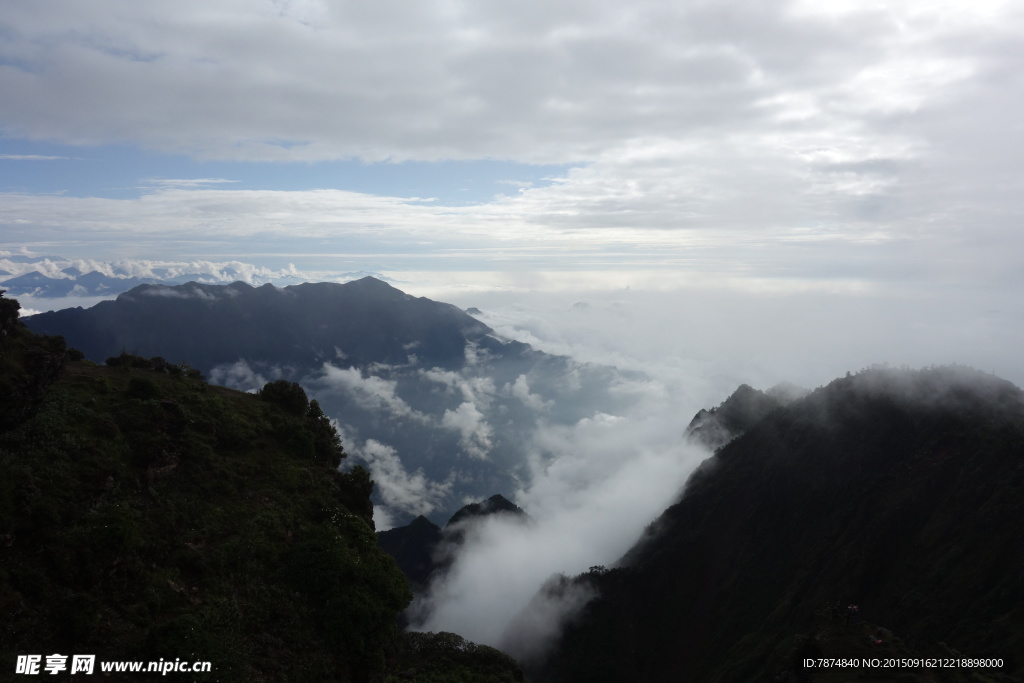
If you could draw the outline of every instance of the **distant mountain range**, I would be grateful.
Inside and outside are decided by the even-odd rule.
[[[916,371],[875,368],[836,381],[786,405],[774,407],[748,425],[693,474],[679,502],[668,509],[614,569],[598,568],[569,582],[552,582],[544,589],[553,594],[583,585],[598,595],[574,617],[557,646],[533,664],[530,680],[543,683],[646,681],[852,681],[878,674],[877,680],[924,681],[1022,681],[1024,671],[1024,392],[1006,381],[963,367],[944,367]],[[912,656],[947,658],[993,656],[1003,658],[1005,668],[950,670],[908,666],[887,675],[860,667],[846,671],[805,668],[805,658],[895,658]],[[736,403],[752,406],[762,403],[747,387]]]
[[[496,491],[515,491],[526,474],[525,451],[539,422],[570,425],[598,411],[615,414],[627,400],[610,389],[625,373],[539,352],[527,345],[497,338],[488,326],[454,306],[408,295],[376,278],[368,277],[346,283],[308,283],[280,288],[267,284],[257,288],[239,281],[231,284],[142,285],[88,309],[78,308],[34,315],[24,321],[35,332],[61,336],[97,363],[122,352],[189,363],[218,384],[254,391],[270,380],[283,379],[299,382],[340,425],[347,450],[370,466],[378,485],[378,503],[399,524],[422,514],[444,521],[468,499],[480,500]]]
[[[269,284],[256,288],[240,281],[226,286],[191,282],[180,286],[144,285],[88,309],[76,308],[40,314],[24,319],[29,328],[44,334],[60,334],[92,360],[101,361],[123,349],[145,356],[160,355],[174,362],[185,361],[206,372],[240,359],[269,362],[298,369],[318,368],[324,361],[338,361],[353,366],[408,364],[410,355],[421,355],[432,364],[448,369],[464,366],[466,343],[475,343],[494,353],[503,350],[503,344],[489,335],[490,329],[453,306],[410,296],[373,277],[349,283],[308,283],[279,289]],[[515,352],[525,350],[525,345],[512,345]]]
[[[0,287],[6,288],[11,296],[22,296],[27,295],[48,298],[56,298],[72,296],[100,296],[116,294],[127,291],[141,284],[150,284],[160,282],[157,278],[113,277],[94,271],[87,273],[82,273],[76,269],[67,268],[62,271],[68,277],[54,278],[35,271],[23,274],[0,282]],[[188,274],[172,279],[172,282],[185,282],[200,279],[199,274]]]
[[[5,289],[10,297],[31,297],[45,299],[58,299],[68,297],[111,297],[143,284],[157,284],[174,285],[194,281],[209,284],[227,284],[240,280],[256,285],[272,282],[278,285],[296,284],[307,280],[291,270],[275,271],[237,262],[225,263],[202,262],[180,263],[146,261],[102,263],[42,254],[5,254],[0,251],[0,289]],[[337,273],[338,281],[357,279],[373,273]]]

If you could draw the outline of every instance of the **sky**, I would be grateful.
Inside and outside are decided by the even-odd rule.
[[[578,287],[614,282],[660,290],[692,284],[825,290],[979,286],[1002,290],[1020,286],[1020,209],[1022,8],[1010,2],[633,2],[355,2],[202,0],[170,4],[111,1],[43,0],[0,8],[0,248],[104,259],[230,259],[315,272],[358,269],[384,273],[446,273],[500,287],[533,288],[525,275],[572,273]]]
[[[964,338],[967,327],[984,342],[908,359],[911,364],[958,361],[986,366],[1022,381],[1024,371],[988,347],[1021,341],[1024,237],[1021,228],[1024,7],[1012,2],[697,2],[540,2],[186,0],[172,5],[115,0],[5,3],[0,14],[0,249],[106,262],[234,262],[319,280],[344,272],[378,272],[414,293],[471,303],[477,294],[580,292],[670,292],[687,301],[734,295],[752,314],[805,318],[806,302],[827,314],[819,331],[827,336],[848,318],[860,323],[839,341],[896,327],[887,347],[934,346],[936,337]],[[825,373],[861,358],[838,359]]]
[[[478,308],[495,331],[548,351],[646,373],[655,381],[634,415],[598,416],[553,439],[568,456],[514,497],[546,513],[549,544],[511,533],[495,553],[479,552],[439,600],[433,624],[497,643],[501,635],[472,624],[473,594],[522,543],[558,552],[536,553],[504,609],[520,604],[545,575],[612,561],[667,500],[699,456],[672,451],[693,410],[719,404],[740,381],[763,389],[784,379],[811,388],[876,362],[915,366],[959,361],[1024,384],[1024,236],[1020,198],[1024,195],[1024,5],[1008,1],[682,0],[493,0],[201,0],[155,3],[126,0],[34,0],[0,5],[0,255],[53,254],[86,266],[140,275],[163,263],[189,273],[231,267],[243,274],[331,280],[352,272],[376,273],[408,292]],[[565,547],[566,528],[583,538],[599,539],[606,501],[610,517],[624,521],[598,554]],[[633,437],[628,469],[615,466],[626,447],[614,435]],[[618,493],[652,491],[641,510]],[[582,472],[590,476],[579,504],[573,503]]]

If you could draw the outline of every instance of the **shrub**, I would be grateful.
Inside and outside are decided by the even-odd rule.
[[[258,395],[263,400],[280,405],[291,414],[302,416],[306,414],[309,404],[308,398],[300,385],[282,379],[265,385]]]
[[[126,391],[127,396],[143,400],[157,397],[160,393],[158,388],[152,380],[138,377],[132,377],[129,381]]]

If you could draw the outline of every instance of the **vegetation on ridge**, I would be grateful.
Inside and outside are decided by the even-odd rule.
[[[851,632],[822,628],[816,613],[835,601],[858,604],[864,622],[897,635],[875,653],[914,653],[924,657],[995,656],[1006,660],[1003,671],[907,669],[896,673],[907,681],[1020,681],[1024,675],[1024,525],[1024,392],[1006,381],[961,367],[943,367],[916,371],[875,368],[838,380],[767,416],[721,450],[691,477],[683,497],[656,521],[646,538],[613,570],[580,578],[600,594],[583,609],[533,679],[541,681],[675,681],[862,680],[873,674],[862,669],[842,672],[803,671],[793,658],[795,633],[803,634],[799,652],[823,652],[824,656],[857,655],[840,645]],[[895,680],[887,671],[874,680]]]
[[[337,432],[318,404],[297,384],[279,379],[253,395],[209,385],[195,368],[123,352],[108,359],[105,367],[85,360],[60,338],[35,335],[18,322],[18,302],[0,297],[0,588],[0,664],[12,672],[17,655],[95,654],[98,661],[211,661],[212,671],[196,680],[387,682],[391,681],[523,681],[519,666],[507,655],[452,634],[400,634],[395,619],[411,598],[408,585],[392,559],[378,548],[372,520],[371,481],[365,469],[338,470],[345,455]]]
[[[364,681],[380,673],[396,636],[394,617],[410,600],[408,585],[390,558],[377,548],[369,499],[372,484],[366,470],[337,471],[344,453],[329,421],[296,385],[268,385],[259,397],[209,385],[190,374],[134,367],[123,359],[105,368],[86,361],[71,362],[46,393],[36,414],[0,435],[0,611],[0,661],[12,667],[17,654],[95,653],[99,659],[210,660],[215,668],[210,680],[319,680]],[[64,345],[13,325],[1,343],[4,360]]]

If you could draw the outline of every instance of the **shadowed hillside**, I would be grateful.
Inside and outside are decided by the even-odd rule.
[[[801,652],[843,656],[843,637],[860,644],[872,633],[889,633],[888,650],[934,657],[996,655],[1008,659],[1003,672],[906,671],[872,680],[968,681],[1019,680],[1024,673],[1024,543],[1024,394],[1010,383],[975,371],[954,367],[912,371],[873,369],[835,382],[771,414],[719,451],[693,475],[680,502],[668,509],[616,569],[578,578],[601,595],[586,606],[534,679],[542,681],[678,681],[863,680],[864,671],[806,672],[794,664]],[[823,630],[822,611],[835,601],[860,606],[854,633]],[[845,656],[863,656],[859,647]]]
[[[442,668],[454,656],[453,670],[470,681],[481,666],[480,680],[521,680],[517,665],[503,654],[462,641],[455,656],[445,653],[445,633],[412,642],[398,634],[394,619],[411,598],[408,586],[392,559],[377,547],[369,498],[373,485],[365,469],[338,472],[344,454],[336,432],[315,401],[309,401],[300,386],[283,380],[269,384],[256,396],[210,385],[191,367],[125,354],[110,359],[109,368],[68,357],[62,340],[34,335],[17,323],[15,308],[4,298],[6,316],[0,345],[2,397],[25,385],[38,397],[34,409],[13,413],[5,402],[6,429],[0,430],[0,659],[11,673],[17,654],[95,653],[98,660],[211,661],[214,671],[195,680],[250,681],[402,681],[401,670]],[[31,359],[42,352],[53,356],[56,370],[37,382]]]

